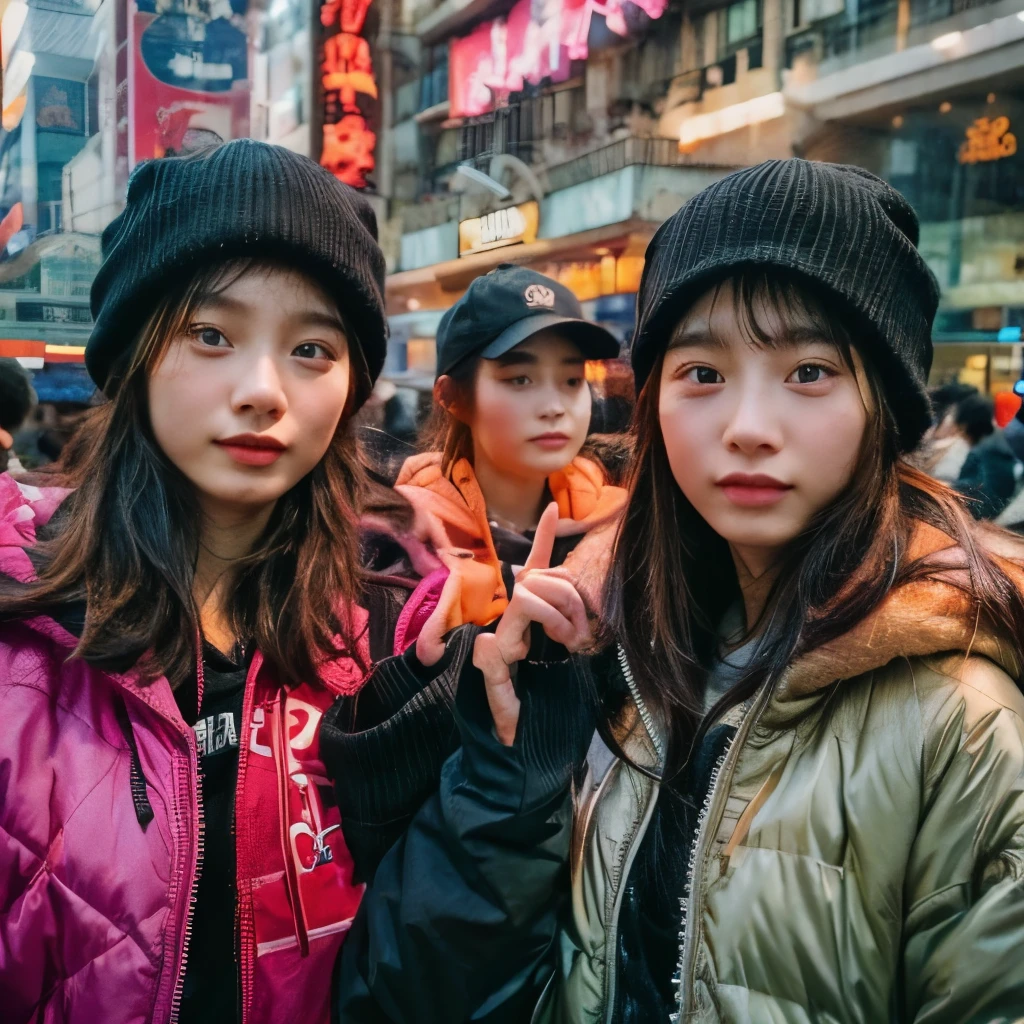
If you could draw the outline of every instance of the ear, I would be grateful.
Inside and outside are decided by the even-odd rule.
[[[455,382],[449,375],[442,375],[435,381],[433,389],[433,402],[448,413],[458,419],[462,419],[458,406]]]

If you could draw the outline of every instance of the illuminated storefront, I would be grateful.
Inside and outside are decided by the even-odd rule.
[[[1018,145],[1018,131],[1024,131],[1024,81],[1000,81],[899,108],[883,110],[822,136],[807,155],[857,163],[881,175],[909,198],[921,221],[920,248],[941,285],[942,297],[934,332],[936,351],[932,376],[933,384],[956,378],[991,392],[1008,391],[1021,372],[1020,336],[1024,320],[1024,155]]]

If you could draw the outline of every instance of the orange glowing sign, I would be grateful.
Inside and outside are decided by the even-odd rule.
[[[978,118],[966,130],[966,140],[960,144],[958,159],[961,164],[971,164],[994,161],[1014,155],[1017,151],[1017,141],[1015,135],[1010,132],[1010,120],[1005,115],[991,119],[987,117]]]
[[[321,69],[325,103],[325,112],[320,163],[344,182],[356,188],[367,187],[367,177],[375,168],[376,135],[366,117],[378,97],[369,42],[361,35],[371,0],[327,0],[320,8],[321,23],[327,30],[337,25],[338,31],[325,40]]]

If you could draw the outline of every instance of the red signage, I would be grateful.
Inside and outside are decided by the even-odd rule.
[[[321,69],[324,94],[324,123],[320,163],[344,182],[356,188],[367,187],[367,176],[374,170],[376,137],[367,116],[375,104],[378,96],[369,42],[362,34],[371,0],[327,0],[321,7],[321,22],[326,30],[337,25],[337,31],[325,39]]]
[[[245,0],[235,0],[234,5],[216,5],[208,0],[197,0],[186,10],[184,0],[161,3],[159,14],[154,0],[136,0],[129,20],[129,165],[148,159],[174,155],[200,143],[224,141],[249,135],[250,98],[244,18]]]
[[[449,83],[450,116],[477,116],[490,110],[510,93],[521,91],[525,83],[538,84],[546,79],[556,83],[569,78],[571,61],[587,59],[590,31],[594,15],[603,16],[606,28],[616,35],[624,37],[629,34],[625,13],[629,6],[635,7],[650,19],[659,19],[668,6],[666,0],[519,0],[506,17],[482,23],[467,36],[450,42]]]

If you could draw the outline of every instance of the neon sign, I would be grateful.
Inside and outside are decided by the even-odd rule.
[[[367,117],[378,97],[369,42],[362,34],[371,0],[325,0],[320,9],[321,23],[326,30],[338,25],[338,31],[325,39],[321,69],[324,94],[324,121],[320,163],[345,183],[357,188],[366,188],[368,175],[374,170],[376,138]]]
[[[960,145],[958,159],[961,164],[971,164],[994,161],[1014,155],[1017,151],[1017,139],[1009,130],[1010,122],[1008,117],[1002,116],[992,119],[985,117],[976,119],[966,130],[966,138]]]

